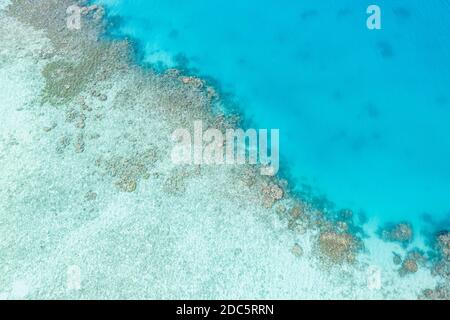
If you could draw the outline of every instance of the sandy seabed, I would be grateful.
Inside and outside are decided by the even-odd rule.
[[[392,251],[404,256],[410,248],[394,242],[385,242],[375,235],[375,222],[363,226],[368,236],[355,252],[348,252],[346,246],[321,240],[324,233],[340,238],[335,226],[323,219],[312,218],[316,212],[290,195],[286,182],[259,176],[253,168],[246,166],[177,166],[170,161],[171,133],[175,128],[188,127],[196,120],[223,128],[234,125],[232,119],[211,113],[213,101],[209,91],[185,81],[175,72],[159,75],[141,69],[130,61],[130,45],[125,41],[108,42],[97,39],[100,22],[87,24],[78,32],[65,29],[65,10],[71,1],[14,1],[10,10],[5,10],[8,1],[0,0],[0,109],[3,117],[0,133],[0,298],[9,299],[303,299],[415,299],[426,289],[433,289],[441,280],[423,263],[415,273],[401,275],[392,258]],[[374,267],[380,271],[380,288],[370,287],[370,272]],[[328,256],[325,244],[345,255],[353,255],[351,259]],[[79,288],[70,287],[70,271],[79,271]],[[284,189],[281,200],[270,192],[275,189]],[[297,217],[291,213],[301,207]]]

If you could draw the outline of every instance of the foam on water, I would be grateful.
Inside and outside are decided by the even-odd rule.
[[[275,0],[255,1],[192,1],[162,0],[114,1],[102,0],[108,7],[113,23],[109,31],[116,36],[128,35],[138,40],[146,61],[158,65],[190,67],[198,74],[215,77],[224,90],[233,94],[245,115],[258,127],[281,128],[281,151],[290,169],[290,179],[296,181],[299,188],[302,184],[312,185],[316,194],[323,194],[338,207],[349,207],[355,210],[362,210],[370,217],[376,217],[382,223],[409,219],[419,227],[425,227],[422,218],[425,213],[441,227],[449,226],[450,195],[450,132],[448,124],[450,117],[450,9],[448,1],[376,1],[382,10],[382,30],[372,32],[366,28],[366,5],[359,1],[281,1]]]

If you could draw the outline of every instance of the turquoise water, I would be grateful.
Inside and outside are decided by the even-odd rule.
[[[107,7],[111,21],[110,32],[115,37],[129,36],[136,40],[143,55],[142,60],[155,66],[188,68],[192,72],[215,79],[223,91],[232,94],[242,112],[256,127],[281,128],[281,168],[288,169],[290,178],[303,195],[310,185],[315,195],[324,195],[339,208],[346,207],[363,211],[368,217],[376,217],[382,222],[409,220],[419,226],[432,220],[442,228],[449,225],[450,195],[450,0],[420,0],[374,1],[382,10],[382,30],[367,30],[366,23],[368,2],[357,0],[299,0],[295,1],[279,0],[241,1],[225,0],[134,0],[101,0]]]

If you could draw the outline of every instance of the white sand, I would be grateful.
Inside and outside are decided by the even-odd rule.
[[[39,59],[39,51],[49,44],[43,35],[3,15],[0,21],[0,109],[3,115],[0,131],[0,298],[12,299],[23,298],[140,298],[201,299],[212,298],[253,299],[257,298],[332,299],[402,299],[415,298],[424,289],[433,287],[436,281],[424,267],[417,274],[400,277],[392,261],[392,251],[405,252],[398,246],[383,242],[375,237],[364,242],[369,252],[360,255],[356,266],[337,266],[326,269],[316,258],[313,233],[294,235],[287,230],[285,221],[279,221],[274,209],[263,209],[255,191],[245,187],[230,167],[204,167],[198,172],[193,168],[183,169],[176,167],[164,156],[151,165],[149,178],[140,180],[136,192],[124,194],[116,188],[110,175],[103,175],[94,162],[102,155],[104,160],[131,156],[153,144],[159,150],[169,150],[170,121],[157,112],[163,92],[139,92],[133,105],[114,108],[114,98],[122,89],[131,90],[135,85],[133,76],[115,78],[103,85],[102,92],[109,96],[105,103],[91,97],[86,101],[94,110],[89,114],[84,131],[85,151],[77,154],[73,145],[81,130],[65,120],[65,110],[39,104],[38,96],[44,84],[40,71],[46,62]],[[367,270],[372,264],[381,268],[382,285],[380,290],[370,290],[367,285]],[[81,272],[80,290],[69,289],[67,271],[74,267]],[[167,192],[167,182],[170,178],[179,179],[179,189],[172,194]],[[57,152],[58,142],[64,136],[71,138],[71,143],[61,152]],[[305,252],[299,259],[290,250],[297,241]],[[96,200],[87,200],[86,195],[90,190],[97,194]],[[54,123],[58,125],[48,133],[42,129]]]

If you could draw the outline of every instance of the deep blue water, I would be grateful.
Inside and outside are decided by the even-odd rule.
[[[370,2],[358,0],[216,0],[212,1],[202,0],[100,0],[107,5],[109,17],[119,17],[109,31],[117,37],[129,36],[139,41],[146,61],[156,66],[190,66],[200,75],[210,76],[217,80],[224,91],[232,93],[246,117],[259,127],[281,129],[281,153],[292,179],[300,189],[303,184],[311,185],[316,193],[325,195],[339,207],[349,207],[379,218],[382,222],[406,220],[421,224],[424,213],[436,221],[448,219],[450,212],[450,0],[375,0]],[[371,4],[380,5],[382,12],[382,30],[368,30],[366,26],[366,7]]]

